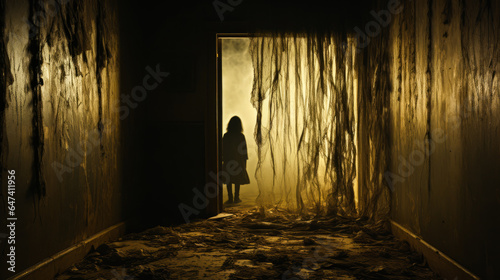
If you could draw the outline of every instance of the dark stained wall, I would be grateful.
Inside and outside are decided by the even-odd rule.
[[[0,219],[5,222],[7,213],[7,170],[15,170],[16,260],[16,273],[123,220],[120,169],[120,144],[121,125],[117,103],[119,99],[119,68],[118,21],[115,1],[75,1],[71,0],[49,1],[4,1],[0,3],[1,23],[0,52],[2,71],[0,98],[3,102],[0,121],[1,153],[2,206]],[[3,260],[0,265],[1,277],[7,276],[7,263]],[[7,253],[7,243],[2,238],[2,261]]]
[[[500,1],[471,1],[431,0],[427,1],[407,1],[403,12],[393,20],[387,40],[390,46],[391,87],[390,98],[390,162],[388,172],[392,172],[393,193],[392,216],[395,221],[406,227],[474,273],[486,279],[498,279],[500,272],[498,265],[500,258],[500,242],[498,238],[500,219],[500,128],[500,92],[498,74],[500,67]]]

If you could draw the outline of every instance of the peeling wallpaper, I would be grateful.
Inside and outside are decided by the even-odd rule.
[[[120,148],[120,124],[117,106],[119,101],[118,20],[114,1],[76,1],[72,0],[44,1],[29,0],[25,1],[0,1],[0,12],[5,14],[0,23],[0,57],[2,64],[0,85],[1,127],[0,131],[1,147],[2,185],[8,170],[14,169],[16,173],[16,215],[18,219],[17,236],[17,271],[21,270],[74,244],[122,220],[121,204],[119,152]],[[2,188],[3,193],[2,220],[6,213],[6,188]],[[6,264],[2,262],[0,269],[4,274]]]

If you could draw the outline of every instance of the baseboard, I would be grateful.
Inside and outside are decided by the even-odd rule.
[[[475,280],[480,279],[452,259],[435,248],[396,222],[391,220],[391,228],[394,236],[409,243],[412,249],[422,254],[425,258],[430,268],[435,272],[445,279],[450,280],[468,280],[470,279]]]
[[[19,273],[7,279],[8,280],[28,280],[53,279],[55,275],[65,270],[75,263],[83,259],[88,253],[92,247],[96,248],[100,245],[110,240],[123,236],[126,232],[127,224],[130,222],[122,222],[112,226],[102,231],[79,243],[70,247]]]

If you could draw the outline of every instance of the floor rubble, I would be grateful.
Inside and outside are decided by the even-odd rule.
[[[76,279],[115,279],[119,280],[130,279],[268,279],[441,279],[428,268],[422,256],[411,251],[408,243],[397,240],[384,228],[384,224],[368,226],[362,221],[339,217],[331,218],[295,215],[276,208],[264,210],[256,206],[243,205],[225,208],[225,212],[232,215],[222,215],[219,219],[203,220],[174,227],[155,227],[140,233],[129,234],[116,241],[102,245],[87,255],[83,261],[74,265],[56,278],[57,280]]]

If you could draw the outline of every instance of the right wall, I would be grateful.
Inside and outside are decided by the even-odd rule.
[[[498,74],[500,74],[500,1],[480,0],[430,0],[425,1],[405,1],[403,11],[393,17],[386,33],[380,35],[388,39],[388,66],[390,70],[390,106],[387,125],[389,154],[384,179],[390,188],[392,199],[391,218],[478,276],[488,279],[500,279],[500,245],[500,94]]]

